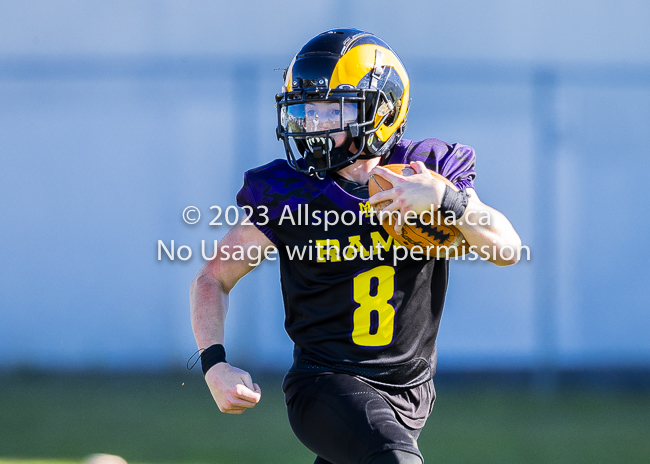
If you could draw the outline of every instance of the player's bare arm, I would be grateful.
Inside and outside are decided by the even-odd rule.
[[[484,246],[488,246],[491,251],[495,247],[496,253],[489,253],[488,261],[501,266],[516,264],[518,257],[518,253],[506,253],[507,256],[513,255],[512,259],[502,259],[500,250],[506,248],[518,251],[521,245],[521,240],[508,219],[501,213],[495,209],[481,202],[474,189],[467,189],[468,197],[468,203],[463,216],[457,219],[455,225],[462,233],[469,244],[479,249]],[[394,188],[377,193],[369,199],[370,204],[374,205],[386,200],[393,200],[391,204],[385,207],[383,211],[395,211],[405,215],[409,210],[418,214],[431,209],[431,205],[437,206],[441,204],[446,187],[444,182],[433,177],[423,163],[419,161],[411,163],[411,167],[415,170],[416,174],[408,177],[402,176],[380,166],[375,167],[372,172],[385,178],[391,182]],[[404,221],[395,221],[395,229],[397,233],[401,233]],[[479,221],[479,217],[488,219]]]
[[[255,261],[244,259],[227,259],[222,250],[225,246],[232,250],[236,246],[242,246],[245,252],[243,256],[249,256],[248,249],[252,247],[260,247],[261,251],[275,246],[268,238],[254,226],[238,224],[230,230],[218,245],[215,259],[208,261],[200,270],[191,285],[190,292],[191,318],[193,331],[199,349],[205,349],[216,344],[224,345],[224,326],[228,307],[229,293],[238,281],[254,268]],[[205,379],[213,397],[222,412],[232,414],[240,414],[256,405],[261,397],[261,391],[258,385],[254,383],[248,373],[225,362],[221,362],[211,367],[206,373]]]

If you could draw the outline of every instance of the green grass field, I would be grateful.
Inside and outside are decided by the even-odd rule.
[[[17,374],[0,376],[0,464],[80,463],[85,456],[95,453],[119,454],[131,463],[209,463],[213,464],[276,463],[311,463],[314,457],[294,438],[287,420],[278,376],[258,379],[263,391],[262,403],[239,417],[221,414],[212,400],[200,374],[192,372],[178,375],[57,375]],[[552,398],[540,399],[529,391],[506,388],[452,387],[441,382],[434,411],[421,436],[420,447],[428,463],[650,463],[650,396],[646,393],[562,391]]]

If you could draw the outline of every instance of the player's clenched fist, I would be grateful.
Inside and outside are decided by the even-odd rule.
[[[247,409],[254,407],[261,400],[261,389],[257,384],[253,383],[250,374],[227,363],[223,362],[215,365],[206,372],[205,379],[213,397],[221,412],[232,414],[241,414]]]

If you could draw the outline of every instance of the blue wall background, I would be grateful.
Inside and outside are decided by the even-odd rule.
[[[477,190],[482,200],[507,214],[532,252],[532,260],[504,269],[480,262],[453,262],[450,289],[439,338],[440,370],[527,369],[650,368],[649,211],[645,203],[650,153],[650,5],[641,1],[452,2],[312,1],[309,12],[296,9],[294,2],[94,1],[2,1],[0,11],[0,368],[128,369],[180,367],[195,349],[189,321],[188,285],[201,265],[200,243],[222,238],[228,226],[209,227],[210,205],[231,206],[245,170],[283,156],[281,144],[275,140],[274,95],[281,86],[282,71],[302,44],[314,35],[331,27],[352,26],[372,31],[392,45],[410,71],[413,103],[406,138],[435,137],[474,146],[478,154]],[[284,332],[277,263],[265,263],[238,284],[232,295],[226,338],[231,362],[259,370],[283,370],[290,365],[291,344]],[[157,260],[157,240],[193,247],[195,256],[186,262]],[[192,204],[204,213],[201,223],[190,227],[181,220],[181,211]]]

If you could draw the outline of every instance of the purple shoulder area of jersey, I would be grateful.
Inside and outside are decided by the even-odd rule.
[[[237,204],[241,207],[248,205],[252,208],[251,220],[275,245],[279,245],[279,240],[268,226],[268,222],[281,216],[287,207],[293,212],[299,205],[307,203],[321,193],[321,189],[317,186],[317,182],[322,182],[298,172],[291,168],[285,160],[275,160],[265,165],[244,173],[244,184],[237,195]]]
[[[446,177],[460,189],[474,188],[473,180],[476,176],[475,167],[476,156],[473,148],[462,144],[448,144],[438,139],[430,138],[418,142],[402,139],[396,146],[392,154],[384,164],[407,164],[413,161],[422,161],[430,169]]]

